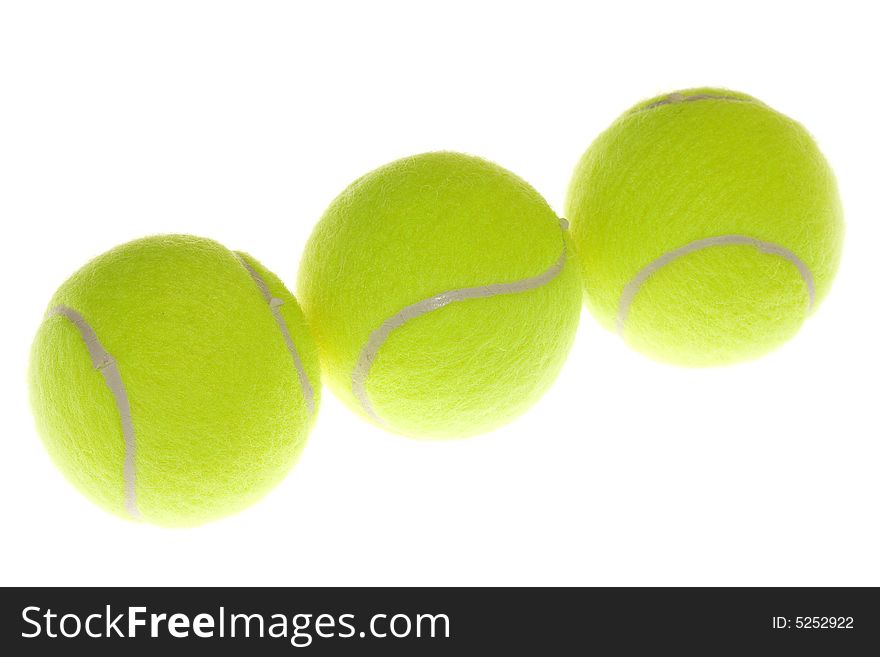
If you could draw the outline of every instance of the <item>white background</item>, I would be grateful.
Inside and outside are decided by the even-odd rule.
[[[878,401],[878,137],[877,34],[869,3],[675,2],[556,3],[470,2],[154,2],[5,2],[0,10],[0,224],[3,228],[0,396],[2,403],[0,584],[235,585],[447,584],[666,585],[880,585]],[[571,168],[594,136],[627,107],[646,96],[700,84],[745,90],[807,125],[837,172],[849,224],[842,268],[827,302],[788,346],[757,362],[722,369],[690,370],[656,364],[632,352],[584,312],[576,346],[555,386],[527,416],[491,434],[463,441],[421,443],[390,435],[357,419],[327,393],[309,445],[294,472],[261,503],[234,517],[195,530],[170,530],[120,521],[88,503],[63,479],[44,453],[28,408],[25,373],[30,342],[53,290],[86,260],[119,243],[151,233],[189,231],[253,253],[294,287],[300,252],[315,221],[335,195],[360,174],[400,156],[436,149],[462,150],[492,159],[533,183],[560,213]]]

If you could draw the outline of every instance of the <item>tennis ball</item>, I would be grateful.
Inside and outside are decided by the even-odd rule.
[[[283,478],[301,451],[318,406],[320,387],[317,353],[297,303],[278,278],[250,256],[232,252],[212,240],[174,235],[144,238],[119,246],[89,262],[57,290],[33,343],[29,376],[31,400],[40,434],[51,457],[70,481],[97,504],[121,516],[169,526],[196,525],[239,510],[261,497]]]
[[[656,359],[689,366],[725,364],[758,357],[787,341],[826,295],[838,265],[844,231],[842,210],[833,173],[804,127],[748,95],[731,91],[705,88],[681,91],[642,102],[623,115],[594,141],[577,165],[568,193],[566,209],[583,274],[586,303],[605,326],[620,333],[631,346]]]
[[[492,429],[523,412],[548,388],[559,371],[574,338],[580,311],[580,283],[563,223],[534,189],[510,172],[485,160],[457,153],[437,152],[401,159],[365,175],[340,194],[327,209],[307,244],[299,275],[298,292],[305,314],[313,325],[327,380],[344,402],[380,426],[413,437],[463,437]]]

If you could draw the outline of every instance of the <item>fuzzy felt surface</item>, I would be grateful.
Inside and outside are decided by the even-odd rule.
[[[567,236],[554,212],[533,188],[510,172],[483,159],[441,151],[395,161],[360,178],[334,200],[315,229],[307,245],[299,273],[298,296],[314,329],[327,381],[336,394],[353,409],[365,413],[353,390],[353,370],[373,331],[405,307],[451,290],[518,281],[539,275],[551,268],[566,248]],[[456,302],[417,317],[392,331],[377,353],[366,381],[366,391],[383,427],[414,437],[458,437],[480,433],[505,423],[529,407],[553,383],[573,340],[580,312],[580,282],[569,246],[565,266],[550,282],[527,291]]]
[[[566,209],[583,274],[586,304],[603,324],[614,330],[623,290],[642,268],[669,252],[707,237],[742,235],[782,246],[807,265],[815,283],[815,300],[811,309],[806,282],[792,262],[750,246],[729,245],[700,250],[676,259],[654,272],[637,292],[625,322],[623,334],[629,344],[656,359],[691,366],[724,364],[761,356],[791,337],[828,291],[839,261],[844,233],[843,214],[833,173],[810,135],[801,125],[746,94],[719,89],[691,89],[647,100],[630,109],[596,139],[577,165],[569,188]]]
[[[239,510],[258,499],[281,480],[300,454],[315,414],[309,417],[294,363],[268,305],[241,259],[261,275],[273,296],[283,300],[282,313],[318,400],[320,372],[316,348],[296,301],[278,279],[248,255],[234,253],[214,241],[172,234],[135,240],[93,259],[59,288],[48,307],[63,305],[78,311],[93,328],[103,346],[115,359],[129,399],[136,441],[136,502],[142,520],[171,527],[199,524]],[[123,462],[125,451],[119,414],[101,373],[93,367],[79,331],[66,317],[55,315],[46,317],[34,340],[29,374],[32,404],[41,436],[51,457],[71,482],[96,503],[126,518],[123,495]]]

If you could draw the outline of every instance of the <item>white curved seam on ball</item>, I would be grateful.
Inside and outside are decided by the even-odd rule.
[[[297,372],[306,405],[307,415],[310,420],[314,413],[314,391],[309,380],[300,357],[279,307],[285,302],[273,296],[266,283],[252,267],[246,262],[244,258],[240,258],[241,261],[269,306],[275,321],[283,337],[287,349],[290,354]]]
[[[549,283],[564,269],[567,253],[564,243],[562,253],[554,264],[542,273],[533,277],[507,283],[500,283],[452,290],[441,293],[407,306],[388,319],[378,328],[373,331],[361,352],[352,374],[352,390],[367,415],[379,425],[385,424],[373,408],[366,389],[366,382],[372,365],[381,347],[392,332],[410,320],[418,317],[456,302],[524,292],[536,289]]]
[[[673,93],[659,100],[637,109],[632,113],[636,113],[666,105],[704,100],[718,100],[742,102],[753,102],[752,99],[726,95],[714,94],[696,94],[688,96],[678,93]]]
[[[627,317],[631,306],[642,285],[656,272],[666,265],[681,257],[702,249],[719,246],[751,246],[764,253],[781,257],[796,267],[806,285],[808,294],[808,302],[807,313],[811,310],[815,301],[815,284],[811,270],[798,256],[788,249],[777,244],[741,235],[726,235],[697,240],[666,253],[642,268],[625,286],[619,301],[616,322],[617,333],[623,337]]]
[[[120,420],[124,441],[125,452],[123,469],[124,487],[124,504],[127,511],[134,519],[140,517],[136,496],[136,438],[128,396],[115,359],[101,344],[92,326],[77,311],[62,305],[53,308],[49,311],[48,316],[58,315],[66,318],[76,327],[85,344],[94,368],[102,374],[106,385],[112,394]]]

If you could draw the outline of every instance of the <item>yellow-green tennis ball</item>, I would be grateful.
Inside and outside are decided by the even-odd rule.
[[[320,387],[318,356],[297,303],[278,278],[246,254],[235,253],[208,239],[174,235],[141,239],[119,246],[89,262],[57,290],[32,346],[30,376],[31,399],[38,426],[49,454],[68,479],[97,504],[121,516],[171,526],[196,525],[236,511],[255,501],[282,479],[301,451],[318,406]]]
[[[361,177],[332,202],[308,242],[299,275],[298,292],[305,314],[313,325],[327,380],[343,401],[384,428],[415,437],[461,437],[493,429],[524,411],[550,386],[565,359],[576,330],[581,302],[580,283],[564,226],[542,197],[519,177],[485,160],[457,153],[438,152],[401,159]]]
[[[584,275],[586,303],[603,324],[618,332],[635,348],[659,360],[694,366],[722,364],[758,357],[789,339],[826,295],[838,265],[844,231],[842,210],[833,173],[808,132],[799,124],[746,94],[717,89],[692,89],[650,99],[629,110],[596,139],[577,165],[569,190],[566,210]]]

